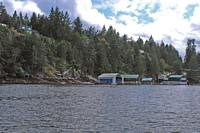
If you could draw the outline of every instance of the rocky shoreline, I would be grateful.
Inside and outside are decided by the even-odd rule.
[[[41,78],[43,79],[39,78],[2,78],[4,79],[0,79],[0,84],[51,84],[66,85],[92,85],[97,84],[97,83],[89,81],[83,81],[76,79],[59,78]]]
[[[40,84],[57,85],[99,85],[99,82],[98,82],[94,80],[84,81],[84,80],[69,78],[56,78],[58,77],[54,78],[53,77],[43,78],[39,78],[35,77],[29,78],[15,78],[7,77],[5,78],[0,78],[0,84]],[[200,85],[200,84],[191,83],[188,85]],[[154,85],[161,85],[159,84],[151,84]]]

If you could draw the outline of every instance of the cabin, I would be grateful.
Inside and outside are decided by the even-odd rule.
[[[122,84],[140,84],[139,77],[139,75],[122,75]]]
[[[101,74],[99,77],[98,75],[99,83],[102,84],[108,84],[113,85],[118,84],[122,84],[122,78],[120,74],[118,73],[105,73]]]
[[[146,77],[142,78],[142,84],[153,84],[154,81],[152,77]]]

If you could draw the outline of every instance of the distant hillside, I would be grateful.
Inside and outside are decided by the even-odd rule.
[[[9,16],[4,8],[2,7],[0,17],[0,73],[6,73],[12,76],[19,76],[25,73],[35,74],[40,73],[51,76],[58,72],[62,73],[70,68],[72,68],[80,72],[82,76],[87,75],[91,75],[96,76],[105,72],[133,73],[145,76],[151,76],[156,77],[162,73],[173,73],[178,74],[182,73],[184,68],[198,69],[200,62],[200,54],[196,53],[195,40],[188,40],[188,46],[186,50],[186,57],[183,62],[177,50],[172,45],[163,43],[157,45],[152,36],[145,43],[140,37],[136,41],[130,38],[125,35],[121,36],[111,25],[107,30],[104,26],[100,31],[90,26],[87,30],[82,28],[82,23],[79,17],[72,22],[67,12],[65,13],[59,10],[59,8],[53,9],[53,8],[48,16],[33,14],[29,19],[27,15],[24,16],[20,13],[14,12],[13,16]]]

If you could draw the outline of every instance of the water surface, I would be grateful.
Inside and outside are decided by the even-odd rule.
[[[2,85],[0,88],[0,132],[47,132],[85,133],[138,133],[151,132],[155,133],[172,132],[194,133],[200,132],[200,86],[120,86],[59,86],[37,85]]]

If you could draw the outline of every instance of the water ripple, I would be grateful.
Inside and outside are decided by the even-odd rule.
[[[4,85],[0,87],[0,132],[52,132],[87,133],[166,133],[196,133],[200,132],[200,91],[199,86],[67,86],[69,87],[61,86],[29,85]]]

